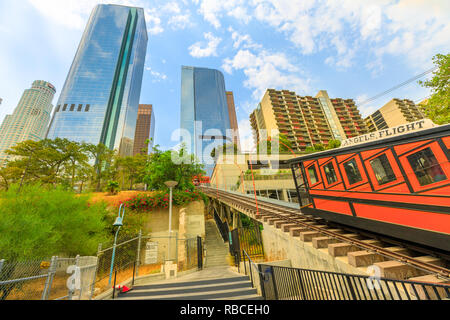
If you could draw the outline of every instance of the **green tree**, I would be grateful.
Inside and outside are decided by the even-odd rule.
[[[231,154],[236,155],[238,154],[238,148],[237,144],[231,143],[227,143],[229,144],[223,144],[222,149],[221,151],[220,148],[214,148],[211,153],[211,157],[214,158],[216,158],[216,154],[218,149],[222,154],[229,155]]]
[[[292,142],[283,134],[278,134],[274,140],[271,136],[265,141],[261,141],[257,146],[257,151],[258,155],[266,146],[267,153],[268,155],[272,155],[272,151],[276,151],[278,149],[279,153],[292,153]]]
[[[105,204],[101,203],[93,205],[89,205],[87,196],[76,196],[73,192],[64,190],[60,187],[51,188],[40,185],[23,185],[23,192],[18,193],[18,185],[13,185],[6,191],[0,193],[0,210],[0,251],[3,258],[9,261],[15,261],[21,259],[26,259],[48,257],[54,255],[61,255],[74,256],[78,254],[83,255],[91,255],[95,254],[98,244],[105,240],[107,227],[104,221],[108,213]]]
[[[339,140],[330,140],[326,148],[327,150],[332,149],[339,148],[341,145],[341,141]]]
[[[157,190],[163,190],[167,189],[164,182],[171,180],[179,182],[176,188],[178,190],[193,190],[194,186],[192,182],[193,177],[204,173],[202,165],[198,163],[193,155],[188,154],[185,147],[183,147],[178,151],[164,151],[159,150],[159,146],[154,146],[153,152],[150,156],[150,160],[146,169],[146,174],[143,180],[148,185],[150,189]]]
[[[102,181],[111,175],[111,166],[115,152],[114,150],[111,150],[103,144],[94,145],[90,144],[85,144],[84,147],[88,153],[90,157],[91,161],[95,161],[93,168],[94,175],[92,181],[96,184],[95,191],[99,193],[102,189]]]
[[[442,54],[438,54],[433,57],[433,62],[438,68],[433,74],[432,79],[424,82],[419,80],[419,82],[422,86],[431,89],[431,96],[422,108],[426,116],[432,120],[435,124],[445,124],[450,123],[450,53],[445,55]]]

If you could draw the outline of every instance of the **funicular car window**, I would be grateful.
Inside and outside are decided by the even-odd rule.
[[[323,167],[325,174],[325,175],[327,179],[327,183],[330,185],[336,182],[337,182],[338,179],[336,174],[334,166],[332,162],[329,163]]]
[[[441,181],[446,180],[447,178],[431,149],[432,148],[426,148],[411,155],[407,157],[408,160],[412,168],[414,173],[418,180],[420,185],[422,186]]]
[[[308,168],[308,171],[310,179],[311,185],[313,185],[317,183],[318,181],[317,175],[315,167],[315,165],[312,165],[312,166]]]
[[[386,154],[384,154],[370,161],[370,164],[374,172],[374,173],[379,185],[387,184],[388,183],[396,180],[396,177],[391,166],[387,157]]]
[[[350,185],[352,185],[363,180],[363,179],[358,168],[357,162],[354,158],[343,165]]]

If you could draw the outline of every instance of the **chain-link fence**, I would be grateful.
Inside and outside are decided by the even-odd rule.
[[[90,299],[90,288],[94,278],[97,264],[97,257],[78,257],[74,258],[64,258],[56,257],[23,261],[12,261],[0,260],[0,300],[47,300],[78,299]],[[69,278],[77,279],[69,291]],[[72,266],[71,270],[68,268]]]
[[[161,273],[166,262],[171,261],[177,265],[179,271],[191,270],[198,267],[199,255],[197,238],[179,239],[177,235],[171,237],[165,236],[153,237],[138,235],[139,236],[122,238],[117,244],[105,249],[99,244],[97,256],[68,258],[56,257],[23,261],[12,261],[0,260],[0,300],[86,300],[91,299],[112,288],[115,283],[121,283],[139,276]]]

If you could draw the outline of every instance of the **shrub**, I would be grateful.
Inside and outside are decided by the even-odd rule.
[[[119,204],[124,204],[125,208],[128,208],[132,210],[145,211],[150,211],[156,208],[169,208],[170,194],[165,192],[157,192],[152,195],[144,194],[140,194]],[[203,194],[197,191],[191,191],[188,190],[184,191],[175,191],[173,194],[173,206],[183,206],[188,204],[192,202],[201,200],[206,201],[207,197]]]
[[[105,219],[108,213],[104,202],[90,205],[87,196],[79,196],[70,191],[65,191],[61,186],[54,189],[43,187],[39,185],[25,185],[18,194],[18,186],[13,186],[7,191],[0,193],[0,258],[12,261],[22,259],[49,257],[53,255],[59,255],[74,256],[78,254],[83,255],[95,255],[99,243],[105,241],[107,236]]]

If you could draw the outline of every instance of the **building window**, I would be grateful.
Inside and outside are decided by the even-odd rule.
[[[58,105],[55,111],[55,112],[59,112],[60,110],[61,105]]]
[[[64,104],[63,109],[63,111],[66,111],[68,106],[67,104]]]
[[[90,104],[87,104],[85,110],[85,112],[89,112],[90,108]]]
[[[387,184],[388,183],[396,180],[396,177],[394,173],[386,155],[387,154],[384,154],[380,156],[371,161],[370,160],[370,164],[374,172],[374,173],[379,185]]]
[[[317,173],[314,165],[310,167],[309,166],[308,171],[309,175],[311,184],[312,185],[316,184],[318,182]]]
[[[338,179],[336,174],[334,166],[332,162],[331,162],[323,167],[327,181],[327,183],[330,185],[337,182]]]
[[[437,160],[430,148],[426,148],[407,157],[408,160],[421,186],[427,185],[433,183],[441,181],[448,179],[447,178]]]
[[[77,112],[81,112],[82,110],[83,105],[81,104],[79,104],[77,111]]]
[[[72,104],[70,108],[70,111],[73,112],[75,108],[75,104]]]
[[[358,182],[362,181],[362,177],[358,168],[357,162],[354,158],[343,165],[349,182],[349,185],[352,185]]]

